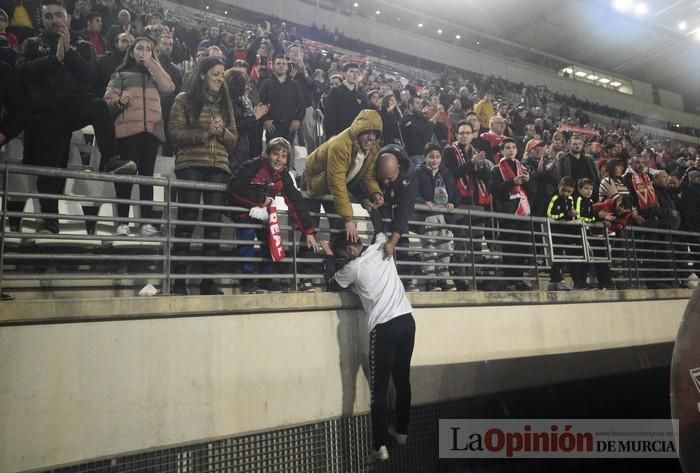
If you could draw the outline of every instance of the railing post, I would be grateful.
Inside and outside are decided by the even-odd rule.
[[[676,285],[680,287],[680,280],[678,274],[675,253],[675,246],[673,238],[673,233],[669,231],[669,241],[671,252],[671,260],[674,278]]]
[[[171,178],[166,176],[166,200],[165,211],[166,215],[165,230],[164,257],[165,255],[164,268],[165,278],[162,293],[165,295],[170,295],[171,283],[171,224],[171,213],[172,189]]]
[[[632,245],[634,265],[636,283],[637,289],[641,289],[641,284],[639,270],[639,262],[637,252],[635,235],[634,234],[634,227],[631,227],[630,230]]]
[[[471,256],[472,276],[472,290],[475,291],[477,290],[477,283],[476,260],[476,255],[474,239],[474,234],[472,226],[472,216],[471,209],[467,209],[468,211],[467,217],[469,240],[469,244],[464,247],[469,248]]]
[[[0,300],[4,300],[12,298],[8,295],[5,295],[2,290],[4,284],[5,242],[5,232],[7,221],[8,190],[9,178],[9,170],[6,163],[3,164],[3,188],[2,213],[0,235],[1,235],[0,242]]]
[[[297,263],[297,246],[296,233],[292,227],[292,248],[293,280],[293,287],[295,292],[299,291],[298,290]]]
[[[537,246],[535,237],[534,222],[532,216],[529,216],[531,237],[533,252],[533,261],[535,277],[535,283],[538,291],[540,286],[540,279],[538,266],[537,259]]]

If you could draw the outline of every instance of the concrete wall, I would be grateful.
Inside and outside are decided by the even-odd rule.
[[[365,374],[367,342],[366,320],[354,299],[330,294],[290,294],[276,299],[242,296],[29,302],[2,303],[0,317],[0,472],[12,472],[176,443],[273,428],[367,411],[369,399]],[[646,297],[640,290],[605,294],[560,295],[544,293],[522,294],[444,294],[439,302],[429,293],[412,297],[418,327],[413,364],[414,405],[535,385],[670,364],[669,352],[645,349],[673,341],[689,291],[666,292],[670,300],[634,300]],[[627,347],[634,350],[616,359],[595,353]],[[584,362],[556,362],[573,353],[592,354]],[[608,302],[591,303],[601,297]]]
[[[659,93],[660,97],[661,105],[665,107],[681,111],[685,110],[684,109],[684,104],[682,95],[662,89],[659,89]]]
[[[633,80],[635,96],[628,96],[601,88],[559,77],[553,72],[535,66],[506,60],[435,40],[365,18],[343,15],[296,0],[279,1],[273,0],[223,0],[241,7],[266,14],[271,14],[301,24],[310,26],[314,21],[318,25],[326,24],[332,30],[336,27],[350,37],[357,38],[374,45],[402,52],[407,52],[443,64],[460,67],[483,74],[501,76],[517,82],[522,81],[528,84],[545,85],[551,90],[560,93],[571,94],[649,117],[681,123],[687,126],[700,127],[700,116],[686,113],[676,107],[679,96],[662,107],[653,104],[650,85]]]

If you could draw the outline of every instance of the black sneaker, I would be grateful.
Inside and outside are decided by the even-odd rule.
[[[242,294],[254,294],[257,292],[256,289],[255,281],[252,279],[243,279],[242,281],[241,279],[240,292]]]
[[[457,288],[454,282],[452,281],[447,280],[443,280],[438,283],[439,288],[443,291],[446,292],[450,292],[457,291]]]
[[[37,229],[35,233],[40,233],[49,234],[47,233],[58,234],[59,232],[59,226],[57,221],[53,219],[45,219]]]
[[[457,291],[468,291],[469,289],[469,285],[466,281],[460,280],[456,281],[455,282],[455,286]]]
[[[429,281],[426,283],[425,290],[428,292],[438,292],[442,291],[441,287],[435,282],[433,281]]]
[[[130,175],[136,174],[137,170],[137,166],[135,162],[130,160],[128,161],[122,160],[116,157],[109,160],[106,166],[106,171],[113,174]]]
[[[519,292],[526,291],[531,291],[533,290],[533,286],[528,283],[524,281],[518,281],[513,284],[511,284],[508,288],[509,291],[515,291]]]
[[[281,293],[282,291],[280,283],[276,280],[272,279],[264,279],[259,282],[258,287],[262,291],[270,293]]]
[[[299,285],[299,291],[302,292],[315,292],[315,288],[310,280],[302,280]]]
[[[184,280],[179,280],[172,284],[171,289],[171,295],[185,296],[189,295],[186,284]]]
[[[224,295],[223,291],[211,280],[203,280],[200,285],[200,295]]]

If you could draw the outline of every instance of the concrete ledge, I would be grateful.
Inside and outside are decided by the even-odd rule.
[[[0,302],[0,325],[80,322],[148,318],[192,317],[201,316],[348,309],[360,308],[359,300],[350,292],[336,293],[288,293],[267,295],[180,296],[66,299],[20,300]],[[560,304],[683,299],[689,299],[693,291],[689,289],[675,289],[653,290],[638,290],[549,292],[545,291],[521,292],[489,292],[413,293],[407,294],[415,308]]]

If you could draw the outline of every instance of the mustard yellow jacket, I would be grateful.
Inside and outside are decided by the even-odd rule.
[[[330,193],[333,197],[338,214],[345,218],[353,216],[352,208],[348,193],[348,188],[360,184],[368,195],[374,193],[382,193],[376,178],[376,165],[379,148],[379,140],[372,145],[358,174],[350,183],[346,182],[348,173],[360,149],[357,137],[364,132],[373,131],[381,133],[382,129],[382,121],[378,112],[366,109],[361,111],[352,123],[350,127],[323,144],[306,159],[304,174],[309,195],[318,196]]]

